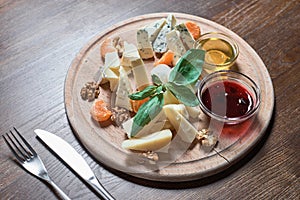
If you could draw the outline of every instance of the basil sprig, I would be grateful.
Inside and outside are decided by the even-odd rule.
[[[169,82],[171,82],[175,83],[179,85],[185,85],[194,84],[197,80],[201,74],[202,70],[202,66],[204,62],[205,52],[205,51],[197,49],[190,49],[183,55],[171,72],[169,76]]]
[[[205,51],[197,49],[190,49],[181,58],[177,63],[170,73],[169,78],[169,82],[164,84],[157,75],[153,74],[152,77],[152,82],[156,85],[151,85],[147,87],[143,90],[129,95],[129,98],[133,100],[141,100],[150,97],[150,99],[141,106],[136,114],[133,119],[133,123],[130,136],[133,137],[161,111],[164,104],[163,94],[167,89],[182,103],[187,106],[195,106],[199,105],[199,101],[195,94],[188,86],[192,86],[198,79],[201,74],[202,70],[202,66],[204,62]]]
[[[147,124],[161,111],[164,104],[163,93],[158,93],[160,94],[157,94],[151,98],[140,107],[136,115],[134,116],[133,121],[131,133],[131,137],[133,137]]]
[[[149,86],[148,86],[143,90],[129,95],[129,98],[133,100],[141,100],[151,96],[155,94],[156,92],[157,86],[151,85]]]
[[[166,82],[166,88],[181,102],[187,106],[189,106],[193,107],[199,105],[199,101],[196,95],[191,90],[191,89],[183,85],[178,85],[172,82],[168,82],[167,84]]]

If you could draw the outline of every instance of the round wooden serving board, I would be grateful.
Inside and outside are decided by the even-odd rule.
[[[268,72],[263,62],[253,49],[240,37],[226,28],[218,24],[200,17],[179,13],[173,13],[177,19],[177,23],[188,21],[193,21],[199,24],[202,34],[208,32],[221,32],[231,36],[239,45],[240,53],[235,65],[234,69],[239,71],[251,77],[259,86],[261,90],[261,105],[256,116],[244,123],[233,126],[226,126],[215,124],[215,126],[220,128],[219,143],[213,151],[207,152],[198,144],[189,145],[181,155],[171,162],[164,162],[160,160],[156,163],[153,163],[136,153],[129,152],[121,148],[121,144],[125,137],[125,132],[120,128],[113,125],[106,126],[93,121],[89,113],[92,102],[81,100],[80,91],[86,82],[93,81],[99,67],[103,66],[103,62],[100,56],[100,44],[108,37],[119,36],[127,42],[136,44],[136,31],[137,29],[166,16],[170,13],[156,13],[135,17],[113,26],[97,36],[88,43],[83,48],[75,58],[70,67],[66,78],[65,87],[65,103],[67,115],[77,137],[91,154],[100,162],[109,167],[137,177],[151,180],[175,182],[193,180],[209,176],[222,171],[229,167],[234,163],[237,162],[251,150],[262,137],[269,123],[273,111],[274,101],[274,96],[272,83]],[[110,102],[110,91],[102,87],[100,93],[100,98]],[[202,115],[198,128],[200,129],[206,123],[208,123]],[[154,61],[145,61],[148,68]],[[165,152],[160,155],[167,155]],[[213,122],[209,124],[212,126]]]

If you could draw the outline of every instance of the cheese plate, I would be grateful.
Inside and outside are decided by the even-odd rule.
[[[152,23],[168,17],[170,13],[154,13],[135,17],[119,23],[109,28],[93,38],[90,42],[86,44],[76,56],[71,64],[66,77],[65,86],[65,105],[67,116],[76,136],[90,153],[101,163],[112,169],[117,170],[130,175],[150,180],[175,182],[180,181],[188,181],[203,178],[220,172],[228,168],[237,162],[253,149],[263,136],[271,118],[273,112],[274,102],[274,94],[271,79],[266,67],[261,59],[249,44],[236,34],[223,26],[209,20],[196,16],[180,13],[171,13],[177,18],[177,24],[187,21],[192,21],[197,23],[201,28],[201,33],[212,32],[221,32],[226,34],[233,38],[238,44],[240,52],[239,56],[234,66],[235,70],[245,74],[250,77],[259,85],[261,92],[261,104],[256,116],[243,123],[236,125],[227,125],[215,123],[207,118],[204,114],[200,115],[199,120],[195,122],[197,127],[208,126],[212,126],[219,131],[219,136],[218,143],[213,150],[207,151],[202,149],[197,143],[187,144],[183,144],[179,141],[169,148],[174,152],[170,155],[167,151],[159,153],[160,157],[158,161],[154,162],[134,152],[131,152],[122,148],[122,143],[126,137],[122,128],[117,126],[101,124],[93,120],[90,115],[90,110],[92,102],[82,100],[80,93],[82,87],[86,82],[94,80],[99,71],[99,68],[104,65],[103,60],[100,55],[100,48],[102,43],[109,37],[113,38],[117,36],[129,43],[137,45],[136,34],[138,29]],[[109,88],[101,87],[99,97],[110,103],[113,101],[113,95]],[[150,68],[156,60],[145,60],[146,69]]]

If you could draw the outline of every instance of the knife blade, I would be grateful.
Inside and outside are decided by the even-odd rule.
[[[38,129],[34,130],[40,140],[43,142],[59,157],[71,168],[73,169],[75,173],[79,176],[87,183],[93,188],[106,200],[114,200],[114,199],[105,189],[99,181],[89,166],[80,154],[68,143],[61,138],[52,133],[49,132],[44,130]]]

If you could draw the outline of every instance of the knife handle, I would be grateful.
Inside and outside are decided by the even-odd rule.
[[[103,196],[103,199],[108,200],[115,200],[115,198],[107,191],[105,189],[95,176],[94,176],[89,179],[89,184],[95,189],[97,193],[101,195],[102,198]]]

